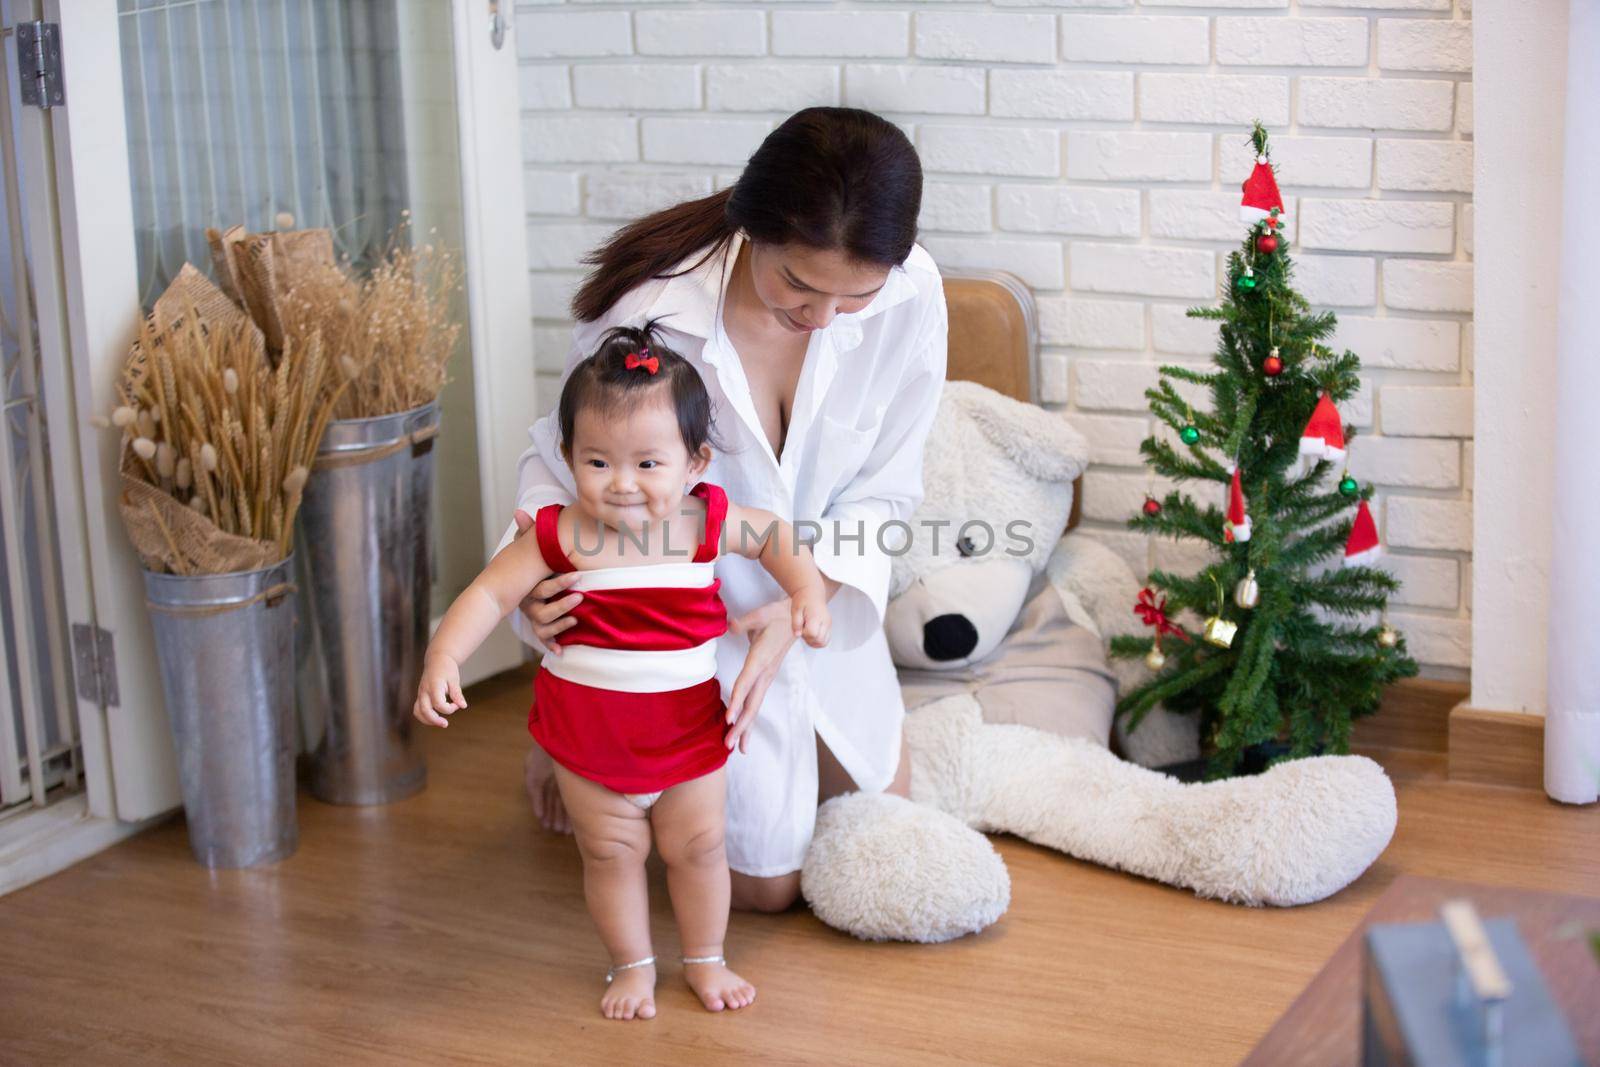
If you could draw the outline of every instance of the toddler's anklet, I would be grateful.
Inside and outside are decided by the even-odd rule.
[[[713,964],[726,965],[725,956],[721,954],[716,955],[697,957],[681,957],[681,963],[685,965],[702,964]]]
[[[617,973],[626,970],[653,965],[657,959],[653,955],[642,959],[619,965],[615,965],[608,969],[605,979],[608,985],[613,981]]]

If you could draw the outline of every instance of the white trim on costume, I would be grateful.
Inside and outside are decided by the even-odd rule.
[[[714,561],[699,563],[691,562],[608,567],[579,571],[579,576],[568,590],[587,591],[644,588],[706,588],[714,581]]]
[[[715,677],[717,639],[713,638],[696,647],[680,650],[642,650],[606,648],[578,644],[561,646],[559,654],[544,656],[540,666],[557,678],[589,687],[632,693],[668,692],[689,687]]]

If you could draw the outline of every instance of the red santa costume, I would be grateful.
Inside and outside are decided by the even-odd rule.
[[[717,677],[717,641],[727,630],[727,615],[713,570],[728,501],[721,487],[702,481],[690,492],[706,501],[705,533],[690,562],[585,569],[568,589],[585,595],[568,615],[577,621],[561,635],[559,654],[544,657],[534,680],[535,701],[529,717],[529,733],[550,756],[568,770],[622,794],[647,809],[665,789],[717,770],[727,761],[725,707]],[[560,545],[556,527],[563,504],[540,507],[534,520],[537,544],[547,564],[556,574],[576,570]]]

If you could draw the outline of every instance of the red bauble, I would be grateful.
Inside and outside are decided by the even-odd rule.
[[[1267,356],[1263,363],[1263,372],[1270,377],[1275,377],[1282,373],[1283,367],[1283,363],[1281,359],[1275,356]]]
[[[1260,252],[1269,254],[1275,251],[1278,246],[1278,239],[1273,233],[1267,233],[1260,236],[1257,241],[1257,247]]]
[[[1147,496],[1143,506],[1143,510],[1146,515],[1153,517],[1159,514],[1162,510],[1162,506],[1158,501],[1151,497]]]

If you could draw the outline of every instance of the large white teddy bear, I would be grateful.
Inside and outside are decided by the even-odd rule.
[[[1082,532],[1059,537],[1072,507],[1072,482],[1087,464],[1088,444],[1062,417],[971,383],[950,382],[930,435],[924,469],[925,501],[912,521],[909,547],[896,558],[885,632],[901,675],[908,711],[905,728],[912,761],[912,800],[857,792],[824,803],[802,877],[802,893],[822,921],[863,938],[938,941],[982,929],[1005,912],[1011,891],[1003,863],[980,832],[1008,832],[1068,854],[1234,903],[1296,905],[1323,899],[1358,878],[1387,846],[1397,822],[1393,788],[1381,768],[1363,757],[1320,757],[1281,763],[1258,776],[1189,785],[1118,757],[1108,748],[1117,689],[1144,675],[1140,663],[1107,665],[1104,643],[1114,634],[1138,631],[1136,578],[1120,558]],[[1129,757],[1154,764],[1194,754],[1193,719],[1155,713],[1121,742]]]

